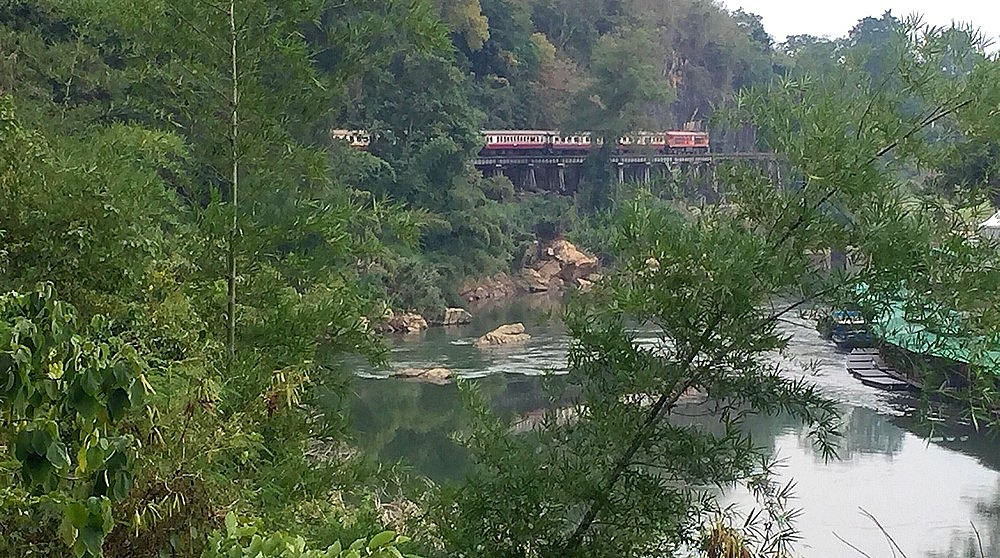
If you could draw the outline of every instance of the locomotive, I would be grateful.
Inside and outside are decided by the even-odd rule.
[[[593,138],[591,132],[582,132],[566,134],[550,130],[483,130],[482,134],[484,144],[480,156],[570,154],[580,154],[603,145],[603,138]],[[680,130],[657,132],[635,132],[618,138],[616,147],[619,152],[652,152],[668,154],[694,154],[711,152],[708,132]],[[334,139],[346,142],[359,149],[367,149],[371,141],[371,136],[366,130],[332,130],[331,134]]]

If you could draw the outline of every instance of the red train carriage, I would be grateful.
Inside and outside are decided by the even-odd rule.
[[[710,148],[709,136],[707,132],[687,131],[670,131],[666,133],[668,146],[674,150],[679,150],[692,153],[701,152],[708,152]]]
[[[645,152],[654,151],[660,153],[693,153],[708,152],[710,148],[708,134],[704,132],[672,131],[664,132],[640,132],[619,139],[619,150],[623,152]]]

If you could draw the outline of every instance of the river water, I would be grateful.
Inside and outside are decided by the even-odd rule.
[[[1000,440],[987,438],[966,427],[943,422],[931,431],[911,418],[916,402],[909,396],[878,391],[861,385],[845,372],[844,355],[820,337],[807,321],[794,319],[782,326],[792,338],[786,369],[789,376],[806,375],[828,395],[842,402],[845,430],[837,461],[827,462],[813,450],[804,427],[785,417],[757,417],[748,425],[757,443],[770,448],[784,461],[779,475],[796,483],[794,506],[803,511],[796,525],[802,536],[798,552],[807,557],[833,557],[892,556],[948,558],[1000,557]],[[559,303],[545,298],[523,299],[502,308],[480,310],[471,325],[455,328],[436,328],[415,336],[391,338],[393,365],[401,368],[444,366],[462,376],[472,378],[499,411],[530,419],[539,415],[549,402],[540,385],[543,373],[564,373],[568,338],[559,318]],[[468,424],[455,385],[433,385],[383,378],[386,372],[359,367],[352,421],[361,445],[384,461],[398,462],[441,483],[459,478],[469,465],[464,451],[451,439]],[[482,352],[472,346],[473,339],[497,325],[521,320],[534,338],[524,346]],[[722,495],[722,501],[748,511],[754,500],[739,490]],[[875,516],[903,553],[894,550],[884,533],[862,510]]]

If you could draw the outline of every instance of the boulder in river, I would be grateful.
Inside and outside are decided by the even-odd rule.
[[[393,375],[393,377],[413,380],[437,384],[445,384],[449,382],[453,379],[453,373],[449,369],[442,367],[433,367],[431,368],[408,368],[397,370]]]
[[[420,314],[412,313],[400,313],[398,314],[392,314],[388,319],[387,324],[390,331],[401,333],[415,333],[429,328],[427,322]]]
[[[447,326],[462,325],[471,323],[472,316],[469,312],[462,308],[447,308],[432,319],[432,323],[435,325]]]
[[[505,345],[525,342],[532,337],[525,332],[524,324],[520,323],[503,325],[477,339],[473,344],[478,348]]]

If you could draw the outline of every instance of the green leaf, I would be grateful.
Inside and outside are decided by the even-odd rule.
[[[46,452],[46,458],[56,469],[61,470],[67,468],[70,464],[70,459],[65,444],[58,440],[54,440],[49,446]]]
[[[30,430],[31,448],[31,452],[37,455],[46,455],[50,444],[52,443],[52,439],[50,435],[43,430]]]
[[[70,502],[65,509],[64,514],[71,522],[77,528],[83,527],[87,522],[89,514],[84,504],[80,502]]]
[[[32,442],[32,433],[27,430],[22,430],[16,436],[14,444],[14,453],[15,457],[18,461],[23,462],[27,459],[27,455],[31,452]]]
[[[80,385],[82,388],[88,395],[96,397],[100,390],[100,380],[98,372],[88,368],[81,376]]]
[[[67,547],[73,547],[77,539],[78,530],[71,519],[67,514],[60,523],[59,529],[58,531],[60,538]]]
[[[388,530],[380,533],[374,536],[367,545],[369,549],[377,549],[393,541],[396,535],[394,531]]]
[[[130,406],[129,395],[127,391],[121,388],[115,388],[112,392],[108,399],[107,407],[109,415],[113,421],[119,420],[123,417]]]
[[[85,550],[90,555],[94,557],[103,556],[102,549],[104,538],[104,534],[100,528],[90,525],[86,525],[79,530],[78,543],[82,543]]]
[[[236,535],[237,519],[235,514],[231,511],[226,514],[225,520],[225,524],[227,532],[230,537],[234,537]]]

